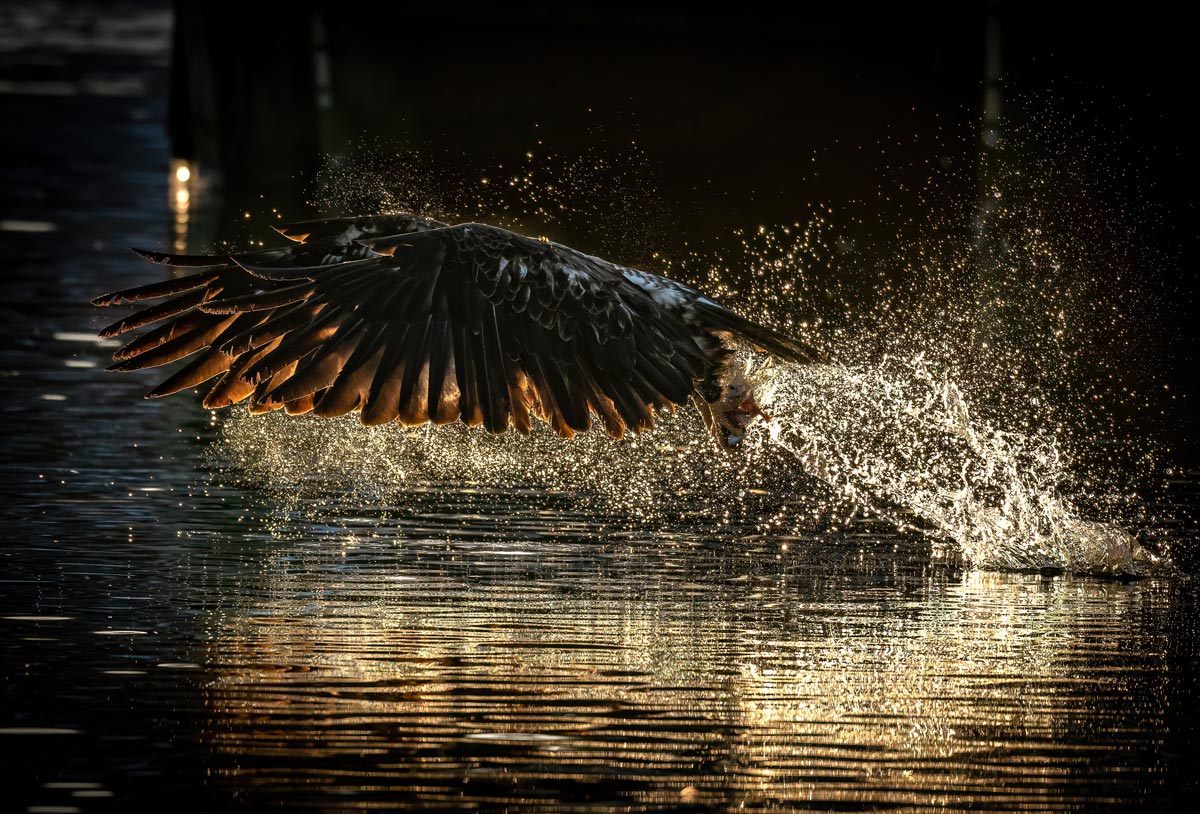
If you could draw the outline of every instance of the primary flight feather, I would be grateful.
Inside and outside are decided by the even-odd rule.
[[[712,434],[727,448],[736,447],[759,410],[750,381],[732,363],[737,341],[801,364],[817,361],[822,355],[809,345],[742,318],[692,288],[665,277],[624,267],[561,245],[475,222],[451,226],[411,215],[397,214],[303,222],[278,228],[294,245],[239,254],[203,256],[137,252],[153,262],[194,269],[184,276],[97,297],[97,307],[162,300],[102,329],[105,338],[161,322],[116,352],[110,370],[133,371],[192,358],[146,396],[161,397],[214,380],[203,405],[216,409],[248,399],[252,413],[274,410],[334,417],[357,411],[363,423],[443,424],[457,420],[500,434],[510,426],[528,434],[536,417],[565,437],[587,430],[596,418],[613,438],[651,428],[656,412],[694,400]]]

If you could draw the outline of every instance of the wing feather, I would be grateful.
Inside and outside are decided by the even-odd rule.
[[[281,336],[275,344],[274,349],[262,356],[242,374],[249,382],[256,384],[273,376],[284,367],[304,357],[335,336],[347,317],[334,309],[326,309],[314,320],[301,328]]]
[[[373,335],[365,336],[358,344],[353,354],[333,384],[315,401],[314,412],[321,417],[336,417],[358,410],[366,401],[369,390],[385,351],[383,331],[378,331]]]
[[[808,347],[740,317],[676,283],[657,277],[674,295],[665,298],[654,279],[558,245],[475,223],[449,227],[410,214],[297,222],[278,229],[293,245],[241,254],[205,256],[140,252],[154,262],[197,269],[189,275],[114,292],[92,301],[101,306],[159,301],[102,329],[108,336],[159,323],[116,353],[116,370],[137,370],[200,354],[149,393],[165,396],[219,377],[203,400],[211,408],[250,399],[251,409],[334,416],[359,411],[363,424],[461,421],[501,433],[511,426],[528,434],[535,416],[566,437],[589,428],[595,415],[607,433],[617,438],[653,427],[655,411],[685,404],[713,367],[712,354],[729,332],[791,359],[816,358]]]
[[[402,380],[400,385],[398,402],[400,421],[406,425],[415,426],[424,423],[428,420],[427,406],[428,380],[427,368],[431,339],[433,318],[431,314],[419,323],[412,324],[406,349]],[[420,386],[424,380],[424,387]]]
[[[453,351],[449,321],[444,315],[433,323],[429,357],[429,366],[426,410],[430,421],[435,424],[444,424],[457,419],[457,410],[452,416],[448,403],[442,398],[450,379],[448,375]]]
[[[480,306],[477,325],[480,329],[471,331],[472,349],[476,364],[475,369],[478,382],[478,390],[485,428],[492,433],[501,433],[507,428],[509,420],[509,386],[505,371],[502,341],[497,331],[494,306],[489,302]]]
[[[469,349],[469,338],[472,333],[464,322],[457,325],[453,334],[454,344],[454,366],[460,397],[460,414],[464,422],[469,426],[477,426],[483,423],[483,414],[479,401],[476,376],[474,366],[474,358]]]
[[[209,346],[214,338],[220,334],[232,321],[234,317],[227,317],[223,320],[215,323],[199,325],[194,328],[157,345],[152,349],[131,356],[110,366],[108,370],[115,372],[129,372],[167,364],[183,358]]]
[[[99,307],[105,307],[176,295],[206,286],[220,276],[221,268],[113,292],[93,299],[92,304]]]
[[[248,324],[260,321],[261,317],[252,313],[234,318],[223,332],[214,338],[209,348],[202,354],[146,394],[146,398],[157,398],[172,394],[201,384],[210,379],[227,371],[234,361],[233,357],[218,350],[225,339],[237,333]]]
[[[319,392],[304,396],[294,400],[285,402],[283,406],[286,414],[291,415],[300,415],[309,413],[314,409],[315,403],[320,394]]]
[[[396,420],[399,416],[400,395],[405,369],[402,362],[405,343],[411,332],[411,326],[406,325],[398,332],[389,332],[386,336],[382,359],[376,369],[361,409],[360,417],[363,424],[369,426],[381,424]]]
[[[298,303],[293,306],[281,308],[267,315],[261,315],[254,312],[248,312],[242,317],[250,320],[249,326],[226,339],[217,341],[216,346],[222,353],[236,357],[309,324],[324,307],[324,303]]]
[[[193,290],[115,322],[101,329],[98,333],[102,338],[111,338],[140,327],[181,314],[194,308],[202,303],[206,295],[206,290]]]
[[[215,319],[207,315],[195,313],[183,315],[136,338],[114,352],[113,357],[115,361],[125,361],[154,349],[165,343],[213,323]]]
[[[332,385],[341,373],[362,337],[361,326],[357,326],[339,341],[330,342],[320,347],[307,357],[294,374],[271,391],[271,398],[282,403],[310,396]]]
[[[257,387],[243,377],[245,370],[277,346],[281,339],[277,338],[266,344],[235,359],[226,374],[216,383],[203,400],[203,407],[214,409],[238,403],[250,396]]]

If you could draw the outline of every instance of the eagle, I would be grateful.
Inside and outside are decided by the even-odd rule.
[[[181,276],[99,296],[91,302],[102,307],[158,300],[100,330],[106,339],[158,323],[115,352],[110,371],[135,371],[190,359],[145,397],[158,398],[214,380],[202,404],[212,410],[248,400],[252,414],[271,411],[332,417],[356,412],[364,425],[462,422],[501,434],[511,427],[528,435],[536,417],[565,438],[590,429],[595,418],[614,439],[653,428],[656,414],[694,402],[715,440],[725,449],[737,449],[752,421],[765,415],[755,399],[756,379],[734,361],[739,343],[788,361],[807,364],[825,359],[815,347],[744,318],[691,287],[660,275],[625,267],[547,240],[480,223],[447,224],[408,213],[302,221],[275,227],[292,245],[231,254],[184,255],[134,249],[144,259],[186,271]]]

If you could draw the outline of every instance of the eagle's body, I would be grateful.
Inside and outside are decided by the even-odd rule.
[[[615,438],[652,427],[655,411],[685,404],[693,397],[716,437],[733,447],[757,411],[751,385],[729,364],[737,338],[786,359],[809,363],[819,356],[812,348],[737,316],[690,287],[664,277],[616,265],[560,245],[481,224],[447,225],[409,215],[387,215],[306,222],[279,228],[296,245],[227,256],[183,256],[138,252],[154,262],[192,269],[187,275],[94,299],[99,306],[168,298],[102,330],[108,337],[155,322],[164,323],[115,352],[114,371],[140,370],[191,356],[191,361],[147,395],[163,396],[218,378],[203,401],[211,409],[249,399],[250,409],[335,416],[357,411],[364,424],[463,421],[499,433],[511,426],[527,434],[536,416],[566,437],[589,428],[594,415]]]

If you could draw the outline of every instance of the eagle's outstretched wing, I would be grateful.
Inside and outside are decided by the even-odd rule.
[[[684,404],[725,355],[718,333],[731,331],[772,352],[805,362],[815,357],[810,348],[743,319],[675,281],[623,268],[565,247],[477,223],[449,226],[401,214],[293,224],[279,230],[300,243],[289,248],[213,257],[141,254],[157,262],[197,268],[189,275],[96,298],[96,306],[168,298],[102,330],[109,337],[156,322],[164,323],[117,351],[112,370],[137,370],[195,357],[147,395],[164,396],[220,377],[203,400],[207,407],[221,407],[250,398],[251,411],[273,410],[335,416],[359,410],[364,424],[462,421],[502,433],[510,424],[527,433],[536,415],[566,437],[590,427],[593,413],[613,437],[652,427],[655,410]]]

